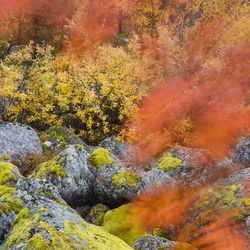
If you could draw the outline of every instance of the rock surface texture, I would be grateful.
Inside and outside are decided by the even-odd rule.
[[[13,162],[20,167],[24,166],[26,157],[32,155],[41,155],[43,151],[40,140],[36,132],[31,128],[27,126],[19,124],[0,122],[0,161],[6,161]]]

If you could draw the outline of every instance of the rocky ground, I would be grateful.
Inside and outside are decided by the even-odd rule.
[[[241,213],[240,220],[244,222],[246,236],[250,231],[249,202],[250,155],[250,137],[245,137],[240,139],[231,156],[218,163],[210,153],[205,150],[188,148],[177,146],[163,153],[159,158],[152,162],[145,168],[138,168],[133,164],[129,164],[125,155],[128,146],[117,141],[112,137],[106,139],[96,147],[88,146],[79,138],[68,130],[62,127],[53,127],[39,135],[31,128],[22,125],[0,122],[0,249],[126,249],[171,249],[176,246],[180,249],[197,249],[186,243],[174,241],[174,233],[168,232],[168,238],[155,232],[149,231],[139,224],[128,225],[128,211],[130,206],[129,201],[144,191],[155,189],[161,185],[173,189],[177,186],[185,185],[193,189],[205,183],[213,183],[206,191],[200,206],[203,210],[214,205],[232,209],[236,207],[240,209]],[[223,170],[231,170],[230,175],[218,177],[217,173]],[[195,217],[200,216],[196,211]]]

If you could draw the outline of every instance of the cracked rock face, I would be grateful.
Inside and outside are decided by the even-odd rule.
[[[0,161],[4,161],[3,160],[11,162],[11,161],[15,161],[15,165],[22,168],[25,164],[25,157],[32,155],[42,155],[42,148],[40,140],[35,130],[27,126],[19,124],[11,123],[0,122]]]

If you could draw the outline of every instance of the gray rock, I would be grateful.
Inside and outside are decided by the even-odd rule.
[[[151,236],[148,236],[140,238],[134,243],[133,248],[136,250],[152,250],[171,249],[175,249],[175,247],[181,247],[177,249],[188,249],[192,250],[197,249],[186,243],[181,243],[170,241],[164,238]]]
[[[58,194],[55,187],[46,180],[24,179],[17,184],[17,188],[15,196],[20,199],[25,203],[25,207],[21,210],[15,220],[9,233],[2,246],[5,249],[31,249],[35,247],[39,249],[124,249],[132,249],[125,243],[116,237],[111,235],[101,228],[89,224],[80,217],[79,214],[69,207],[67,205]]]
[[[214,173],[209,171],[214,165],[212,156],[209,151],[201,149],[186,148],[180,146],[176,146],[169,149],[168,152],[172,154],[172,156],[181,160],[182,160],[181,164],[176,169],[165,171],[169,176],[173,178],[177,181],[182,185],[183,184],[187,185],[193,188],[209,180],[207,179],[213,177],[210,175]]]
[[[22,209],[23,205],[22,202],[14,197],[16,183],[23,178],[20,174],[17,167],[10,163],[8,163],[0,162],[0,245],[4,240],[7,233],[8,233],[11,226],[18,212]]]
[[[124,155],[128,147],[128,145],[119,141],[118,142],[114,136],[112,137],[107,138],[98,145],[98,147],[104,148],[108,150],[112,155],[111,154],[111,158],[113,154],[114,155],[116,159],[122,159],[126,156]]]
[[[95,178],[96,168],[88,163],[88,157],[90,156],[83,146],[79,145],[70,145],[56,157],[52,160],[48,162],[42,164],[38,166],[34,173],[30,176],[31,178],[46,179],[55,185],[58,189],[60,194],[67,203],[74,207],[79,207],[86,204],[93,199],[93,186]]]
[[[61,126],[52,126],[52,127],[45,131],[40,133],[39,136],[42,142],[43,149],[46,154],[48,154],[55,151],[61,151],[67,147],[69,145],[73,145],[77,144],[82,145],[84,146],[86,150],[90,152],[92,149],[92,147],[83,142],[82,139],[75,134],[69,129],[65,127]]]
[[[234,173],[228,177],[224,179],[221,180],[217,183],[215,184],[227,186],[235,185],[239,185],[239,189],[237,191],[236,196],[239,197],[245,197],[245,198],[249,196],[249,186],[250,172],[250,168],[247,168],[243,169]]]
[[[42,148],[40,140],[36,132],[31,128],[27,126],[19,124],[11,123],[0,122],[0,161],[6,160],[7,161],[11,161],[15,162],[15,164],[22,168],[25,164],[25,157],[32,155],[42,155]]]
[[[97,202],[102,203],[111,207],[117,207],[125,203],[130,200],[136,196],[140,189],[140,185],[142,185],[141,178],[138,174],[134,175],[134,172],[130,173],[128,168],[123,167],[123,162],[114,162],[116,163],[106,164],[102,166],[98,169],[97,176],[95,180],[94,188],[94,192],[96,197]],[[129,184],[129,176],[130,176],[134,179],[133,183]],[[124,179],[125,175],[128,175],[128,177]],[[113,180],[117,177],[117,182]]]
[[[250,137],[244,137],[240,139],[236,146],[232,156],[233,160],[239,163],[242,163],[246,167],[250,167]]]
[[[129,201],[134,198],[140,193],[154,187],[157,188],[160,184],[165,185],[170,187],[168,188],[173,188],[177,182],[175,180],[159,169],[153,168],[152,170],[146,171],[134,165],[130,165],[122,161],[103,165],[98,170],[94,186],[94,191],[97,201],[107,205],[113,208],[121,205]]]

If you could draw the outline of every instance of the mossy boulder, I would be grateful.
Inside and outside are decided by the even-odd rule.
[[[136,165],[121,161],[117,161],[117,162],[101,166],[98,170],[94,185],[94,191],[97,201],[110,207],[114,208],[122,205],[134,198],[140,193],[149,189],[153,189],[158,187],[162,185],[168,186],[168,188],[172,188],[176,185],[176,181],[158,168],[154,167],[146,172],[143,168],[139,168]]]
[[[104,228],[89,224],[78,215],[74,210],[67,206],[62,205],[58,200],[62,201],[60,196],[55,197],[56,191],[54,186],[45,180],[26,179],[19,182],[17,189],[17,195],[26,205],[24,209],[17,216],[7,237],[2,245],[4,249],[118,249],[131,249],[127,244],[120,239],[108,233]]]
[[[94,191],[97,201],[113,208],[121,205],[125,203],[135,197],[141,189],[143,184],[141,178],[140,174],[134,172],[134,170],[124,167],[122,162],[114,162],[116,163],[107,164],[102,166],[98,169],[97,174],[94,185]]]
[[[140,238],[134,243],[133,248],[136,250],[144,250],[148,249],[161,250],[169,249],[192,250],[196,250],[198,249],[194,247],[189,244],[185,243],[181,243],[167,240],[167,239],[159,237],[150,236],[147,236]]]
[[[19,199],[14,196],[16,188],[16,183],[23,178],[19,172],[17,167],[10,163],[0,162],[0,243],[4,238],[8,231],[11,226],[12,223],[16,216],[23,207],[23,203]]]
[[[40,140],[36,132],[31,128],[27,126],[15,123],[0,122],[0,161],[7,161],[15,163],[18,167],[22,167],[26,164],[25,160],[27,156],[34,155],[42,155],[42,148]]]
[[[40,133],[39,136],[41,140],[44,153],[48,155],[52,152],[55,151],[61,151],[65,149],[68,145],[74,145],[78,144],[84,146],[87,150],[89,147],[82,140],[81,138],[80,138],[69,129],[65,127],[61,126],[52,126],[47,130],[43,132]]]
[[[211,169],[214,165],[214,158],[210,152],[206,150],[189,148],[178,146],[170,148],[157,162],[156,160],[155,166],[162,169],[163,171],[182,185],[186,185],[192,188],[196,187],[203,183],[208,181],[210,177],[214,176],[214,172],[209,173],[207,169]]]
[[[131,219],[130,209],[130,205],[128,204],[129,205],[124,205],[120,207],[109,211],[104,215],[103,226],[108,232],[120,238],[125,241],[125,242],[131,246],[132,246],[137,239],[142,237],[145,236],[149,236],[149,235],[146,230],[140,222],[132,222]]]
[[[29,176],[29,178],[46,179],[50,181],[57,186],[60,194],[67,203],[74,207],[81,206],[88,203],[93,197],[93,185],[95,177],[96,172],[96,168],[90,164],[89,165],[88,159],[90,155],[83,146],[79,145],[70,145],[57,156],[53,160],[44,163],[38,166],[33,174]]]

